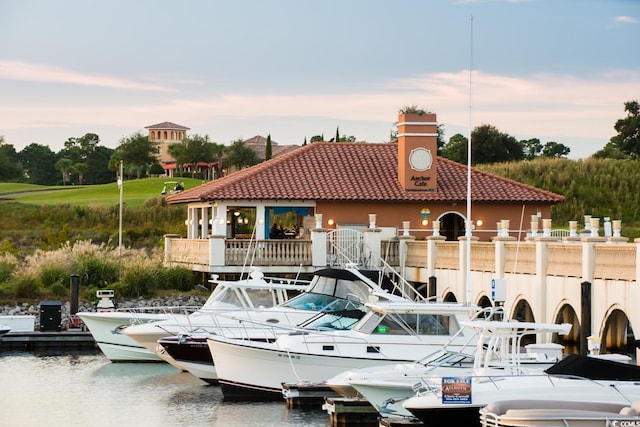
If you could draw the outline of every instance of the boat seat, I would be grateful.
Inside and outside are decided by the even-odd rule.
[[[570,411],[585,411],[603,413],[601,412],[614,413],[618,413],[627,406],[624,404],[584,402],[553,401],[549,400],[541,400],[525,399],[523,400],[513,400],[497,401],[490,404],[485,407],[485,413],[492,413],[498,416],[515,411],[531,411],[534,407],[536,411],[543,410],[548,410],[552,411],[557,410],[566,412]],[[633,402],[638,404],[640,407],[640,402]]]
[[[619,414],[631,417],[635,417],[639,415],[637,411],[632,407],[625,407],[620,410]]]
[[[614,412],[593,410],[573,409],[568,409],[556,408],[552,409],[546,408],[542,409],[537,408],[533,409],[510,409],[500,416],[513,420],[549,419],[565,419],[578,418],[611,419],[629,417],[629,415],[621,414]]]

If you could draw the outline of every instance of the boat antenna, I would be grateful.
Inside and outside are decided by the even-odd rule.
[[[472,148],[472,84],[473,62],[473,16],[470,16],[470,40],[469,63],[469,90],[468,133],[469,133],[467,151],[467,200],[466,213],[467,221],[465,229],[466,239],[466,296],[465,298],[466,304],[470,304],[471,300],[471,249],[471,240],[473,223],[471,219],[471,170]]]

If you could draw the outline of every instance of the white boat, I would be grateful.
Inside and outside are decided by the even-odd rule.
[[[567,334],[571,328],[571,324],[554,324],[527,322],[476,319],[462,323],[463,329],[467,329],[478,335],[475,345],[459,349],[453,349],[447,344],[441,349],[419,360],[409,363],[377,366],[346,371],[326,381],[327,385],[344,397],[362,397],[378,410],[383,417],[414,417],[409,411],[402,407],[403,401],[415,395],[416,391],[431,384],[440,384],[442,377],[456,377],[478,375],[524,375],[541,372],[562,358],[562,345],[552,343],[523,345],[523,338],[538,334]]]
[[[155,353],[155,348],[151,349],[146,348],[123,332],[130,328],[161,321],[184,322],[188,315],[199,309],[226,311],[251,307],[266,306],[272,306],[286,300],[288,293],[293,291],[297,294],[306,288],[307,284],[299,284],[295,285],[272,280],[266,280],[259,269],[253,268],[249,278],[236,281],[226,281],[220,280],[216,277],[211,281],[215,288],[205,303],[200,307],[148,307],[77,313],[92,334],[97,344],[104,354],[113,362],[155,362],[168,361]],[[180,365],[174,364],[179,369],[185,370]]]
[[[211,334],[239,337],[252,340],[271,341],[291,327],[304,322],[315,316],[322,311],[339,311],[350,305],[355,301],[366,301],[373,297],[385,300],[403,301],[411,297],[380,270],[362,270],[353,265],[348,265],[344,268],[329,268],[316,271],[307,289],[301,294],[275,307],[236,310],[231,314],[221,316],[219,311],[211,310],[201,310],[188,318],[188,322],[177,323],[172,320],[128,328],[126,334],[150,350],[154,349],[163,357],[170,357],[198,378],[213,384],[217,383],[217,375],[213,360],[205,339]],[[419,295],[415,289],[405,288],[414,295]]]
[[[622,426],[640,426],[640,401],[636,401],[630,404],[618,403],[585,402],[566,400],[505,400],[491,403],[480,410],[480,422],[483,427],[595,427]]]
[[[11,327],[8,325],[4,324],[0,324],[0,337],[10,332],[11,331]]]
[[[460,377],[443,377],[441,384],[422,391],[404,402],[403,406],[421,421],[440,425],[447,424],[471,426],[480,425],[479,410],[490,403],[507,399],[528,400],[565,400],[569,398],[576,402],[596,402],[628,405],[640,398],[640,366],[591,356],[585,356],[572,354],[545,370],[544,374],[537,375],[505,376],[487,375]]]
[[[282,398],[282,383],[320,383],[347,369],[415,360],[420,355],[440,348],[447,343],[453,348],[461,348],[476,337],[469,331],[458,334],[462,322],[473,317],[480,308],[454,303],[397,301],[366,304],[368,311],[364,316],[356,311],[327,313],[300,328],[280,336],[273,342],[262,342],[230,338],[219,335],[211,335],[207,341],[215,363],[219,382],[225,399],[267,399]]]

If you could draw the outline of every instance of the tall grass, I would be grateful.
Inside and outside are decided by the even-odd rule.
[[[531,161],[501,163],[486,165],[478,165],[480,169],[565,196],[565,202],[552,207],[552,218],[554,226],[568,228],[568,221],[573,220],[582,221],[585,214],[601,218],[608,217],[622,220],[623,236],[631,238],[640,237],[640,194],[636,186],[640,179],[640,162],[636,160],[595,159],[575,160],[552,158],[541,158]]]
[[[196,273],[179,267],[165,268],[162,264],[162,251],[159,247],[152,250],[125,248],[121,251],[105,244],[97,244],[90,241],[77,241],[73,243],[66,243],[54,250],[37,250],[20,261],[13,254],[0,254],[0,300],[13,303],[24,302],[39,303],[38,299],[49,297],[68,297],[72,275],[78,275],[82,298],[89,301],[94,300],[96,291],[103,288],[115,289],[117,298],[153,297],[159,290],[168,289],[183,292],[192,292],[203,278]],[[171,282],[177,278],[176,283]]]

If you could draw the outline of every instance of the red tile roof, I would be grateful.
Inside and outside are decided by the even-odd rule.
[[[154,125],[146,126],[145,129],[151,129],[172,130],[190,130],[190,128],[181,125],[166,121],[166,122],[159,123]]]
[[[266,155],[266,144],[267,138],[260,135],[257,135],[244,141],[245,144],[255,152],[259,159],[264,159]],[[300,146],[296,145],[280,145],[272,139],[272,158],[274,158],[290,151],[300,148]]]
[[[467,197],[467,166],[442,158],[438,158],[437,169],[437,192],[407,191],[401,187],[397,175],[397,144],[387,143],[336,143],[316,142],[254,166],[166,198],[168,203],[181,203],[218,200],[313,200],[336,201],[390,201],[464,202]],[[512,203],[555,204],[564,201],[562,196],[472,168],[472,198],[473,202],[496,203]]]

